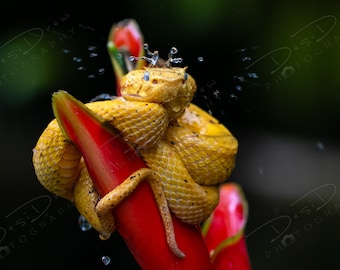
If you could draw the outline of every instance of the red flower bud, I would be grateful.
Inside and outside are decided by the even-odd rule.
[[[229,182],[224,184],[220,187],[220,200],[218,205],[210,217],[203,225],[202,230],[206,244],[210,254],[214,270],[249,270],[251,267],[249,259],[244,234],[244,229],[246,224],[248,211],[248,206],[241,188],[238,184]]]

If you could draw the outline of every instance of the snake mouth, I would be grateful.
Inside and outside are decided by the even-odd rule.
[[[184,110],[190,103],[193,97],[193,93],[182,93],[180,95],[178,89],[171,90],[167,89],[165,92],[162,88],[158,91],[154,91],[147,94],[138,93],[133,93],[124,95],[124,99],[128,101],[141,102],[145,102],[156,103],[164,105],[167,109],[175,113]]]

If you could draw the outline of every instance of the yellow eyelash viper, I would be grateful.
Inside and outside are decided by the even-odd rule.
[[[92,102],[85,104],[88,108],[119,130],[124,138],[139,151],[147,165],[160,178],[169,208],[176,216],[185,222],[192,224],[198,224],[208,218],[218,202],[218,184],[226,180],[230,175],[235,165],[235,160],[238,148],[237,140],[226,127],[208,113],[191,103],[193,97],[196,90],[195,80],[186,72],[186,68],[171,67],[167,68],[146,67],[142,70],[133,70],[122,77],[121,84],[121,97],[110,100]],[[33,163],[38,180],[48,190],[57,195],[75,202],[78,210],[104,238],[109,236],[114,229],[113,220],[106,220],[106,225],[98,219],[95,208],[98,203],[99,199],[80,154],[72,143],[65,139],[55,118],[49,124],[39,138],[33,152]]]

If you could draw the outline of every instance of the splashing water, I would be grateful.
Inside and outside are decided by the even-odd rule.
[[[200,56],[197,58],[198,62],[203,62],[204,60],[205,59],[201,56]]]
[[[109,265],[111,261],[111,258],[108,256],[102,256],[101,259],[104,265]]]
[[[88,231],[92,229],[92,227],[90,223],[81,215],[78,218],[78,222],[79,226],[82,231]]]
[[[139,58],[143,59],[149,63],[152,65],[150,66],[157,66],[158,62],[158,60],[160,60],[159,52],[157,50],[153,52],[152,53],[149,49],[149,46],[146,42],[143,47],[149,57],[145,56],[137,57],[133,56],[129,56],[129,61],[135,61],[139,59]],[[171,67],[171,64],[179,64],[183,62],[183,59],[179,57],[175,58],[177,57],[174,58],[174,55],[178,53],[178,49],[176,47],[172,47],[168,55],[168,60],[165,61],[165,66],[167,67]]]
[[[248,56],[244,56],[243,58],[242,56],[242,61],[244,62],[253,60],[252,59],[252,58]]]
[[[250,78],[258,79],[259,77],[259,75],[255,72],[251,72],[247,73],[247,76]]]
[[[216,89],[217,90],[213,90],[213,93],[212,93],[215,98],[217,99],[221,99],[221,95],[220,91]]]
[[[66,49],[66,48],[62,50],[64,54],[71,55],[72,57],[72,62],[74,62],[77,66],[76,65],[76,70],[81,72],[85,75],[87,79],[91,79],[91,80],[95,79],[99,76],[103,76],[104,75],[106,70],[105,68],[101,66],[97,67],[96,65],[97,65],[96,61],[99,61],[101,55],[98,51],[98,47],[94,45],[90,45],[86,47],[86,51],[84,54],[83,52],[81,56],[72,56],[72,53],[70,49]]]

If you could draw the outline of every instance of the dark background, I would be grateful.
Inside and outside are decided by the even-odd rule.
[[[199,88],[193,101],[210,112],[228,127],[239,140],[239,151],[236,168],[230,180],[239,183],[243,188],[249,204],[249,217],[246,230],[246,238],[253,269],[337,269],[340,265],[338,258],[340,214],[339,184],[340,166],[339,118],[340,108],[340,18],[338,1],[287,1],[279,2],[242,0],[130,1],[106,3],[98,1],[76,5],[59,1],[40,4],[14,2],[1,4],[0,51],[0,175],[0,269],[16,269],[20,267],[39,269],[139,269],[120,237],[117,233],[108,241],[100,241],[96,232],[79,230],[77,210],[68,202],[53,196],[38,183],[32,165],[32,150],[39,136],[53,116],[51,108],[51,94],[62,88],[84,102],[101,93],[115,93],[115,80],[106,47],[107,37],[112,24],[126,18],[135,18],[152,50],[158,50],[165,58],[171,46],[176,46],[189,72],[196,80]],[[107,267],[100,260],[104,254],[112,259]]]

